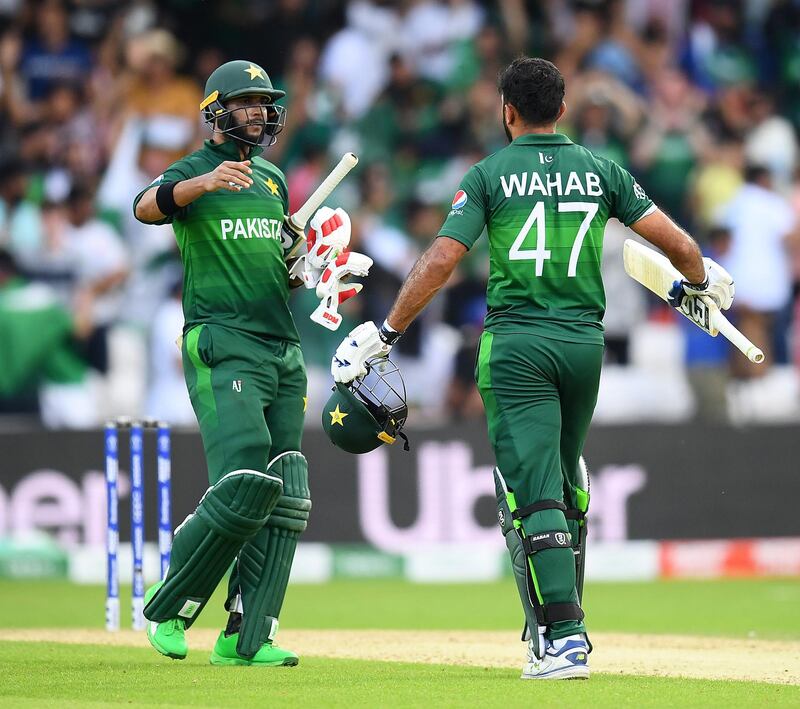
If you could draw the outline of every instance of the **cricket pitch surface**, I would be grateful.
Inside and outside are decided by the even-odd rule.
[[[593,633],[590,637],[595,648],[589,661],[593,672],[632,676],[680,677],[717,680],[740,680],[800,685],[800,641],[750,640],[678,635],[610,633]],[[285,630],[280,633],[280,643],[303,656],[326,658],[437,664],[499,668],[522,668],[525,645],[511,631],[403,630]],[[149,647],[145,634],[127,630],[111,633],[98,629],[0,629],[0,640],[120,646],[125,647]],[[187,633],[191,654],[211,651],[218,631],[195,629]]]

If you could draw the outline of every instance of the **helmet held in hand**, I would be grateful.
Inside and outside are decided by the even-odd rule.
[[[384,443],[393,444],[398,436],[403,438],[405,451],[409,449],[408,440],[401,430],[406,421],[408,413],[405,386],[399,370],[395,364],[386,358],[378,357],[367,362],[367,374],[348,384],[337,383],[322,413],[323,428],[334,445],[349,453],[359,454],[369,452]]]

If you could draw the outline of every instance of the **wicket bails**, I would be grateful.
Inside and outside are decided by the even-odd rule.
[[[170,430],[168,424],[151,420],[132,421],[126,417],[120,417],[105,425],[105,466],[107,501],[107,533],[106,537],[107,567],[106,628],[111,631],[120,629],[119,578],[118,553],[119,546],[118,491],[119,461],[119,430],[130,429],[131,533],[132,563],[132,627],[136,630],[143,630],[145,622],[143,612],[144,600],[144,435],[146,430],[156,430],[158,497],[158,541],[161,577],[165,576],[168,568],[172,538],[171,515],[171,449]]]

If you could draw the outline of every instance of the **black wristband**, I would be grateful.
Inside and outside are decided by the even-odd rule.
[[[705,279],[702,283],[692,283],[687,280],[685,284],[693,289],[699,291],[703,291],[707,289],[709,284],[709,279],[707,275]]]
[[[379,337],[387,345],[391,346],[397,342],[401,337],[402,333],[396,331],[388,325],[387,321],[384,322],[379,329]]]
[[[159,210],[166,216],[171,216],[178,212],[182,207],[178,206],[174,199],[174,190],[179,181],[173,181],[162,184],[157,188],[156,195],[156,203]]]

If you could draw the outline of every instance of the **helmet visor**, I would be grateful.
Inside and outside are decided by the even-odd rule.
[[[284,106],[273,104],[270,97],[258,96],[258,101],[239,106],[237,98],[230,101],[234,106],[226,106],[223,110],[212,115],[210,120],[215,120],[214,131],[228,135],[238,141],[249,145],[269,147],[275,143],[277,135],[283,130],[286,120],[286,110]]]
[[[399,370],[396,365],[387,358],[379,357],[366,362],[367,374],[363,377],[353,382],[352,390],[364,403],[370,412],[384,429],[388,433],[393,436],[401,429],[405,422],[408,414],[405,385]]]

